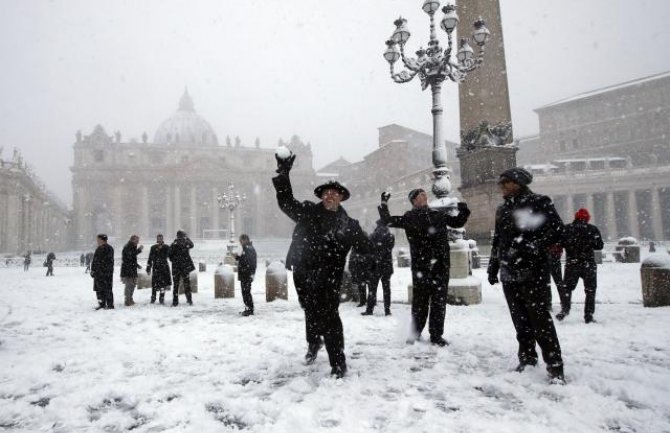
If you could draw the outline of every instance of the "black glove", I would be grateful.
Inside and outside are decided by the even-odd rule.
[[[464,202],[458,202],[457,205],[458,210],[461,211],[468,210],[468,207],[466,203]]]
[[[388,203],[388,201],[390,198],[391,194],[387,192],[382,192],[381,197],[381,202],[384,203]]]
[[[489,273],[488,276],[488,282],[492,285],[498,284],[500,282],[498,278],[497,274]]]
[[[90,272],[90,274],[91,278],[95,278],[95,276],[93,272]]]
[[[292,168],[296,155],[292,153],[288,158],[284,159],[279,158],[276,154],[275,156],[277,163],[277,167],[276,172],[279,174],[283,174],[288,175],[288,174]]]
[[[147,274],[150,274],[151,269],[148,265],[145,270]]]
[[[138,264],[137,265],[137,269],[142,269],[142,266]]]

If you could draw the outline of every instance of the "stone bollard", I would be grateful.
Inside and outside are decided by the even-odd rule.
[[[479,252],[476,241],[472,239],[468,240],[467,240],[469,247],[470,251],[471,265],[472,269],[480,269],[481,267],[481,257],[479,254]]]
[[[287,274],[284,263],[278,261],[274,261],[267,266],[265,282],[266,280],[266,302],[271,302],[278,298],[286,300],[288,299],[288,287]]]
[[[625,247],[624,248],[625,253],[624,251],[625,262],[628,263],[640,263],[640,246],[638,245],[630,245]]]
[[[206,262],[200,261],[198,265],[199,265],[199,272],[206,272]]]
[[[191,293],[198,293],[198,274],[196,270],[193,270],[189,275],[190,285],[191,289]],[[184,294],[183,281],[180,281],[178,291],[179,295]]]
[[[232,267],[229,265],[220,264],[217,268],[214,275],[215,287],[214,293],[216,299],[221,298],[235,298],[235,275]]]
[[[450,262],[451,264],[449,286],[447,296],[447,303],[451,305],[472,305],[481,303],[482,298],[481,293],[481,282],[476,278],[471,275],[470,262],[469,258],[470,248],[466,240],[458,239],[450,244]]]
[[[410,267],[410,257],[406,250],[402,249],[399,249],[397,255],[397,267],[400,268]]]
[[[139,290],[140,289],[151,288],[152,284],[152,279],[151,275],[147,273],[144,269],[138,269],[137,289]]]
[[[644,261],[641,266],[641,281],[643,301],[644,307],[649,307],[670,306],[670,256],[657,254],[653,254]]]

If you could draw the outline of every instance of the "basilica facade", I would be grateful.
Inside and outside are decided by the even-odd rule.
[[[191,96],[185,91],[179,102],[177,111],[160,125],[151,141],[145,132],[140,140],[122,141],[120,132],[109,136],[100,124],[88,135],[77,134],[74,146],[73,185],[73,222],[77,246],[83,247],[92,245],[98,232],[123,241],[134,233],[148,240],[161,232],[170,240],[178,230],[184,230],[193,238],[228,238],[230,231],[230,213],[219,198],[224,194],[239,196],[243,201],[234,211],[234,233],[248,233],[253,238],[289,237],[293,225],[279,210],[271,181],[276,165],[273,148],[262,148],[257,140],[253,146],[243,146],[239,139],[221,142],[211,125],[196,112]],[[285,143],[298,156],[291,175],[297,197],[311,198],[315,182],[311,147],[295,136]]]

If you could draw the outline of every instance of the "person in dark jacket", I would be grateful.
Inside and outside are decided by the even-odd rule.
[[[56,257],[54,253],[53,252],[49,252],[46,258],[45,264],[46,264],[47,269],[46,276],[53,276],[53,263],[56,259]]]
[[[83,252],[80,256],[80,266],[83,267],[85,266],[85,255]]]
[[[85,262],[86,266],[85,273],[86,273],[90,272],[91,264],[93,257],[94,254],[92,252],[88,252],[87,254],[86,252]]]
[[[24,257],[24,272],[29,270],[30,265],[31,261],[31,253],[29,250]]]
[[[499,270],[505,296],[511,315],[519,345],[518,352],[519,363],[516,370],[521,372],[528,366],[536,366],[538,357],[535,347],[536,343],[540,346],[550,379],[557,382],[564,382],[563,365],[560,346],[552,318],[546,305],[547,299],[546,291],[550,290],[549,271],[549,248],[560,241],[563,225],[549,197],[534,193],[527,187],[532,181],[532,174],[525,169],[516,167],[505,171],[501,174],[498,182],[504,201],[496,210],[495,228],[488,271],[488,280],[491,285],[497,284]]]
[[[124,290],[125,299],[124,306],[130,306],[135,305],[133,298],[134,291],[136,286],[138,277],[137,270],[142,268],[137,261],[137,256],[144,250],[142,245],[138,246],[140,238],[136,235],[132,235],[122,251],[122,263],[120,273],[121,280],[125,287]]]
[[[172,280],[170,272],[170,267],[168,262],[169,250],[169,246],[164,244],[164,238],[162,234],[158,234],[156,238],[156,243],[151,247],[146,269],[147,274],[151,275],[152,287],[151,304],[155,303],[156,299],[156,292],[160,292],[159,299],[160,304],[164,304],[165,293],[172,284]]]
[[[561,299],[561,312],[556,315],[557,320],[562,320],[570,313],[572,292],[575,288],[580,278],[583,280],[586,296],[585,300],[584,319],[586,323],[592,323],[595,310],[595,302],[597,283],[597,266],[593,250],[602,250],[604,245],[601,235],[597,227],[589,223],[590,215],[587,209],[582,208],[577,211],[573,222],[566,225],[561,242],[566,251],[566,267],[563,293]]]
[[[257,265],[257,257],[255,249],[248,235],[243,234],[238,238],[242,247],[242,253],[234,256],[238,263],[238,278],[241,284],[242,295],[245,306],[245,310],[239,314],[243,316],[249,316],[254,314],[254,310],[253,299],[251,293],[251,288]]]
[[[331,181],[317,187],[313,192],[321,201],[317,203],[306,201],[300,202],[294,198],[290,181],[289,173],[296,156],[292,154],[287,158],[283,159],[277,156],[278,175],[272,179],[276,190],[279,207],[285,214],[302,227],[304,239],[301,266],[306,274],[303,289],[306,321],[314,324],[316,334],[323,335],[331,367],[331,373],[338,378],[343,377],[347,370],[342,323],[339,316],[340,288],[347,254],[353,246],[362,252],[370,252],[372,248],[370,242],[357,221],[349,217],[340,203],[350,197],[349,191],[340,183]],[[318,350],[318,346],[307,348],[312,362]]]
[[[97,237],[97,242],[98,246],[93,256],[92,261],[90,274],[94,281],[94,288],[99,304],[96,310],[103,309],[114,309],[113,288],[114,258],[114,249],[107,243],[108,239],[107,235],[100,233]]]
[[[367,305],[367,288],[371,277],[372,263],[372,256],[360,252],[355,249],[352,249],[349,256],[349,262],[348,267],[351,278],[351,284],[358,288],[358,303],[357,307],[361,307]]]
[[[374,252],[373,256],[375,262],[371,274],[369,285],[369,291],[366,310],[362,315],[372,315],[377,299],[377,290],[380,280],[382,284],[385,316],[391,315],[390,306],[391,301],[390,280],[393,270],[393,265],[392,250],[395,244],[395,237],[390,232],[387,225],[381,219],[377,221],[377,225],[370,238],[374,248]]]
[[[450,266],[450,250],[448,236],[448,226],[455,228],[463,227],[471,213],[464,202],[457,203],[458,213],[455,217],[450,214],[452,208],[434,209],[428,207],[428,197],[424,189],[413,189],[407,196],[413,208],[401,216],[391,216],[388,207],[389,193],[384,192],[381,196],[381,204],[378,209],[382,222],[391,227],[404,229],[410,246],[413,293],[411,312],[413,324],[413,331],[407,342],[411,344],[420,337],[428,319],[429,322],[430,343],[443,347],[449,344],[443,337]]]
[[[179,285],[183,280],[184,292],[188,305],[193,305],[190,283],[190,274],[195,268],[189,250],[193,248],[194,244],[187,236],[185,232],[181,230],[177,232],[177,237],[173,242],[169,249],[169,258],[172,263],[172,270],[174,287],[173,288],[173,301],[172,306],[175,307],[179,304]]]

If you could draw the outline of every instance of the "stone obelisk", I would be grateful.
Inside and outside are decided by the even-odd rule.
[[[499,0],[458,0],[458,12],[460,20],[457,29],[459,38],[470,37],[473,23],[481,16],[491,33],[483,65],[478,69],[470,73],[467,80],[460,84],[459,91],[461,135],[461,145],[457,152],[460,161],[461,177],[460,192],[472,211],[467,227],[468,236],[479,241],[488,241],[494,227],[495,211],[501,200],[496,183],[498,174],[508,168],[515,166],[517,147],[513,145],[511,115],[503,35]]]

